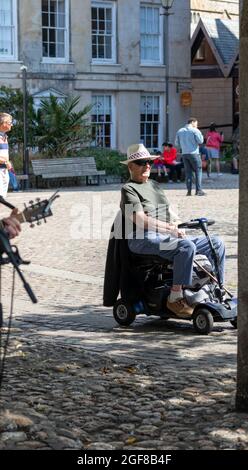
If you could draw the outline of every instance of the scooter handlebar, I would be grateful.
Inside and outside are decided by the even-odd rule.
[[[208,226],[213,225],[215,222],[215,220],[208,219],[204,218],[200,218],[198,219],[193,219],[187,222],[182,223],[178,225],[178,228],[199,229],[203,223],[207,225]]]

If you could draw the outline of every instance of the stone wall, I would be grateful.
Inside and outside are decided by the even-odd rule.
[[[198,118],[200,127],[208,127],[213,120],[217,124],[232,124],[232,78],[209,78],[207,79],[192,79],[193,95],[192,110],[192,115]],[[225,140],[230,140],[232,133],[232,127],[224,127],[218,130],[223,130],[225,136]]]

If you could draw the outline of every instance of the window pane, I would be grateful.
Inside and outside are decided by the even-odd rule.
[[[49,47],[49,57],[56,57],[56,53],[55,44],[50,42]]]
[[[92,32],[93,34],[97,32],[97,22],[98,21],[94,20],[92,22]]]
[[[55,43],[55,39],[56,35],[55,37],[56,31],[53,29],[49,29],[49,41]]]
[[[44,12],[48,12],[48,0],[42,0],[42,11]]]
[[[43,42],[43,57],[48,57],[48,44],[47,42]]]
[[[97,48],[95,44],[92,44],[92,57],[95,58],[97,57]]]
[[[111,34],[112,32],[112,21],[106,21],[106,32],[107,34]]]
[[[57,57],[64,57],[64,44],[58,43],[57,48]]]
[[[58,30],[57,33],[57,41],[60,43],[64,43],[64,30]]]
[[[111,52],[112,46],[112,42],[111,37],[106,37],[106,44],[105,53],[106,51],[105,57],[107,58],[111,58],[112,54],[112,50]]]
[[[98,16],[100,20],[104,20],[105,16],[105,9],[101,8],[98,8]]]
[[[47,29],[43,29],[42,34],[42,38],[43,42],[47,42],[48,38],[48,33]]]
[[[95,8],[93,7],[91,11],[92,17],[92,19],[95,19],[96,21],[97,17],[97,8]]]
[[[48,26],[48,15],[47,13],[43,13],[42,16],[42,22],[43,26]]]
[[[60,27],[65,27],[65,14],[59,14],[57,17],[57,26]]]

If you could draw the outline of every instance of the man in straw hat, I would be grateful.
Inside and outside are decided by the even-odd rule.
[[[187,238],[184,231],[178,229],[169,202],[159,184],[153,180],[149,180],[151,166],[156,156],[151,156],[143,144],[130,145],[127,151],[127,160],[120,162],[127,165],[130,175],[130,179],[122,188],[120,205],[122,213],[125,218],[125,231],[130,251],[139,254],[156,255],[173,262],[173,284],[167,302],[167,308],[180,317],[189,317],[193,311],[192,307],[188,305],[183,297],[182,285],[191,285],[192,279],[193,258],[196,252],[205,255],[213,262],[207,240],[203,237],[193,237]],[[224,281],[225,248],[223,242],[217,237],[211,237],[218,255],[221,280]]]

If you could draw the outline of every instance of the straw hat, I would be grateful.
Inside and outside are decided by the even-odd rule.
[[[157,156],[152,156],[142,143],[138,144],[134,144],[128,147],[127,152],[127,160],[119,162],[126,165],[130,162],[138,160],[153,160],[157,158]]]

